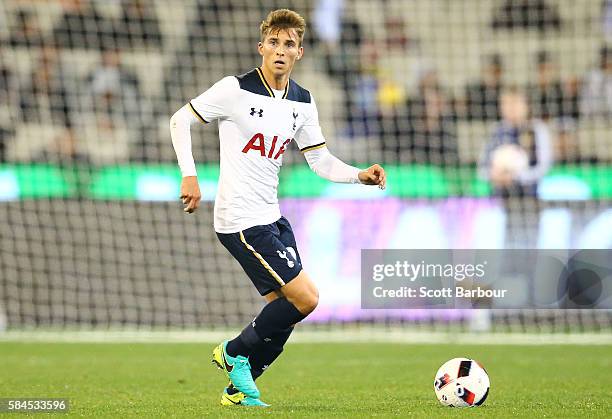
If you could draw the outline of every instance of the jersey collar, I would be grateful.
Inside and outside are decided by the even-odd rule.
[[[267,82],[260,67],[259,69],[259,67],[255,69],[264,87],[270,96],[274,98],[275,96],[272,89]],[[282,99],[286,99],[288,94],[289,89],[290,79],[288,79],[288,81],[284,90],[284,95],[283,93]]]

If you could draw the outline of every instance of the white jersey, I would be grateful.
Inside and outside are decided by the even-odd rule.
[[[312,150],[325,146],[325,140],[320,129],[316,106],[310,93],[292,80],[289,81],[281,97],[277,97],[264,78],[261,69],[257,68],[243,75],[225,77],[187,105],[201,122],[207,123],[218,119],[220,144],[220,173],[214,211],[214,229],[220,233],[235,233],[253,226],[273,223],[281,217],[277,195],[279,170],[282,164],[283,154],[294,139],[302,152]]]

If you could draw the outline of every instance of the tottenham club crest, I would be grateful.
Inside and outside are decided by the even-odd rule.
[[[281,252],[280,250],[277,250],[277,254],[278,254],[280,258],[287,260],[287,264],[289,268],[293,268],[295,265],[296,264],[287,257],[287,252],[285,251]]]
[[[293,117],[293,123],[292,130],[295,131],[296,129],[296,125],[298,114],[295,110],[294,108],[292,113]]]

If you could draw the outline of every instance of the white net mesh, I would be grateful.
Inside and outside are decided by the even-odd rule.
[[[384,197],[365,195],[369,190],[330,184],[312,175],[297,149],[286,153],[279,191],[283,211],[293,224],[305,266],[321,289],[321,305],[309,321],[334,326],[355,322],[445,329],[479,327],[516,331],[558,331],[611,330],[609,310],[456,312],[364,311],[359,302],[359,249],[369,248],[610,248],[612,179],[612,2],[592,0],[347,1],[201,0],[177,1],[22,1],[0,2],[0,220],[0,328],[47,327],[221,327],[239,325],[257,313],[261,300],[243,272],[216,240],[212,227],[212,201],[218,169],[218,141],[216,128],[193,129],[194,152],[206,202],[196,216],[184,217],[177,200],[179,175],[169,137],[168,118],[173,112],[225,75],[243,73],[260,64],[256,49],[259,23],[271,9],[290,6],[306,17],[305,57],[291,75],[316,96],[321,124],[334,155],[360,166],[380,162],[389,170],[389,189]],[[514,137],[520,154],[495,151]],[[503,184],[504,172],[527,180]],[[530,109],[526,116],[520,113],[525,103]]]

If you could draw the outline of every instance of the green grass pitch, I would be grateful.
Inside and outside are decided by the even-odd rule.
[[[71,400],[70,414],[86,417],[236,417],[258,416],[327,418],[332,417],[577,417],[612,417],[612,346],[506,346],[502,345],[482,346],[380,344],[289,344],[283,355],[258,382],[264,400],[272,404],[271,409],[222,407],[218,404],[221,391],[227,382],[223,374],[210,363],[211,344],[150,344],[0,343],[0,397],[65,397]],[[439,405],[432,394],[433,376],[443,361],[460,356],[476,358],[488,369],[492,384],[489,398],[482,407],[471,409],[451,409]]]

